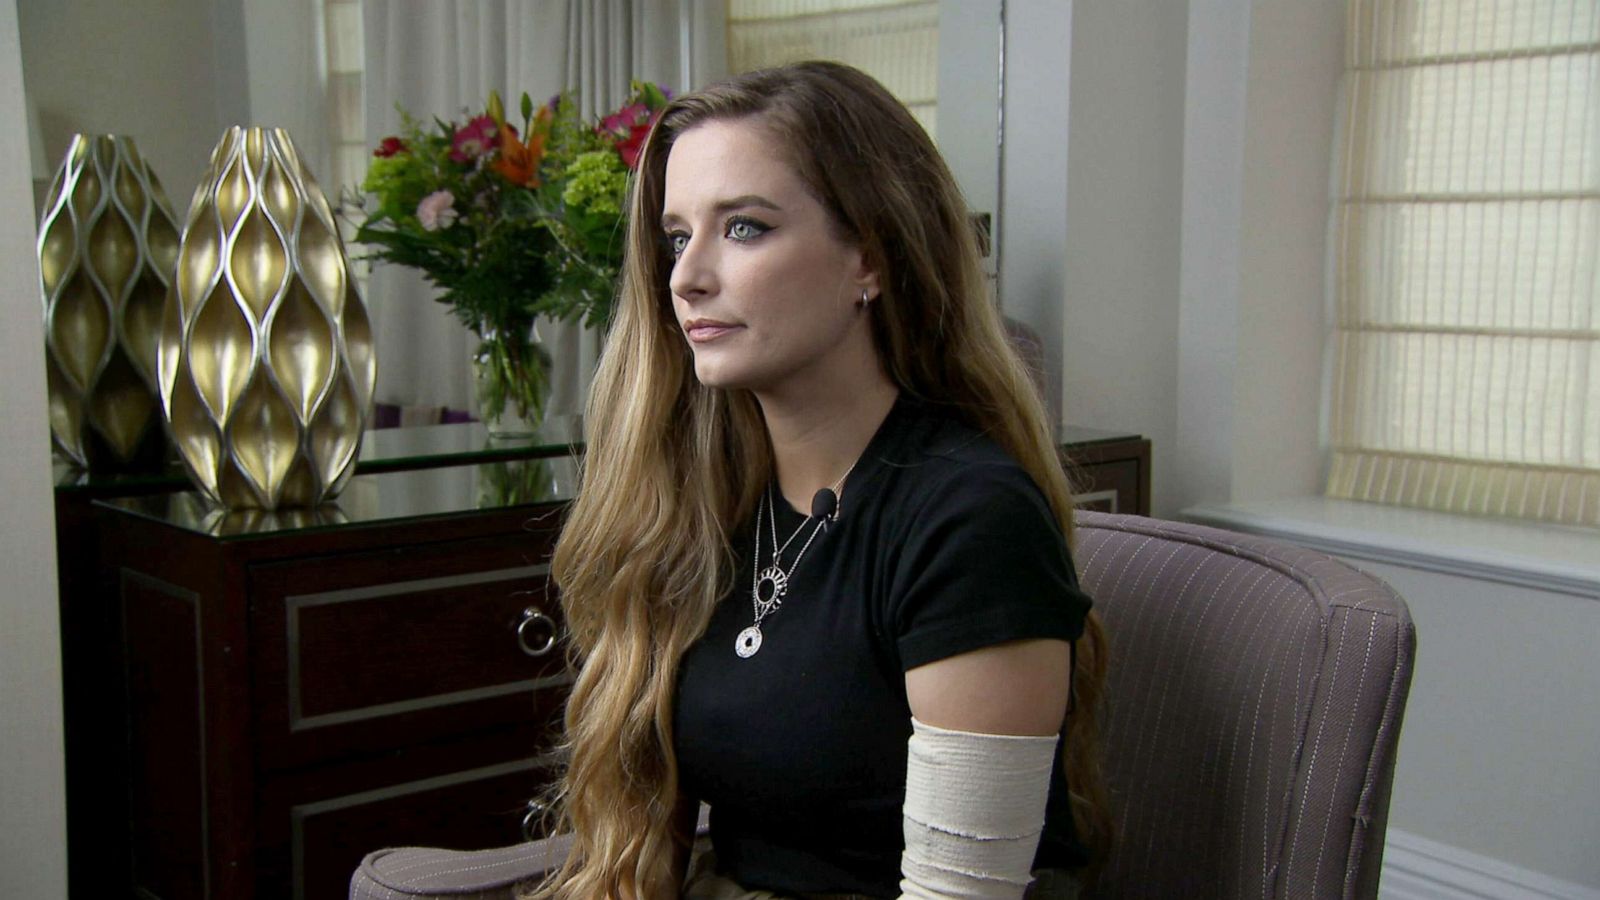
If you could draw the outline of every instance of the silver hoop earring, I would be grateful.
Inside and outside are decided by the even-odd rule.
[[[872,298],[870,297],[868,289],[863,288],[861,299],[858,301],[857,305],[858,309],[865,309],[870,305]]]

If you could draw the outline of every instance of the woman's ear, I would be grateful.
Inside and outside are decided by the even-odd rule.
[[[881,287],[877,272],[869,266],[865,259],[865,254],[858,252],[858,262],[854,280],[855,287],[861,292],[861,296],[867,303],[876,300],[881,294]]]

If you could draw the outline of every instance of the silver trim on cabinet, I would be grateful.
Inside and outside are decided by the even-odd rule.
[[[302,609],[339,603],[375,599],[381,597],[549,574],[548,563],[457,575],[386,583],[355,588],[288,596],[284,597],[287,634],[287,680],[289,731],[295,732],[502,696],[569,683],[572,677],[566,673],[460,691],[437,694],[311,716],[304,715],[301,697],[300,644],[299,614]]]

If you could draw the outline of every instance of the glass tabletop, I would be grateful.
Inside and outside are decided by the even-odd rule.
[[[407,427],[368,432],[364,437],[355,473],[336,501],[315,509],[226,511],[213,506],[191,486],[181,467],[162,474],[95,477],[58,469],[57,489],[88,491],[87,498],[107,497],[97,502],[182,529],[221,538],[239,538],[313,529],[339,528],[358,524],[463,514],[478,511],[570,500],[577,487],[578,459],[582,452],[582,422],[578,416],[553,417],[537,433],[514,439],[491,437],[481,423]],[[1057,435],[1064,450],[1138,438],[1137,434],[1066,426]]]
[[[195,533],[226,539],[250,538],[282,533],[335,529],[379,522],[396,522],[569,501],[577,488],[578,458],[571,454],[363,474],[352,477],[336,500],[311,509],[229,511],[213,506],[197,491],[173,491],[101,500],[97,504]]]
[[[380,472],[568,455],[582,450],[582,417],[575,415],[551,416],[535,433],[513,437],[492,436],[481,422],[404,427],[364,432],[356,465],[356,475]],[[52,468],[56,489],[114,495],[182,490],[191,484],[181,465],[175,460],[160,472],[102,475],[90,474],[70,466],[56,457]]]
[[[384,429],[366,432],[357,465],[358,474],[373,472],[569,454],[581,451],[583,439],[582,418],[577,415],[550,416],[534,433],[514,437],[492,436],[481,422],[460,423]]]

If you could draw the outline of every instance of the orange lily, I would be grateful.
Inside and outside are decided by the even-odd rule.
[[[525,187],[539,187],[538,168],[542,160],[550,116],[547,108],[540,110],[530,127],[526,142],[520,141],[513,126],[506,125],[500,129],[500,153],[493,163],[494,169],[511,183]]]

